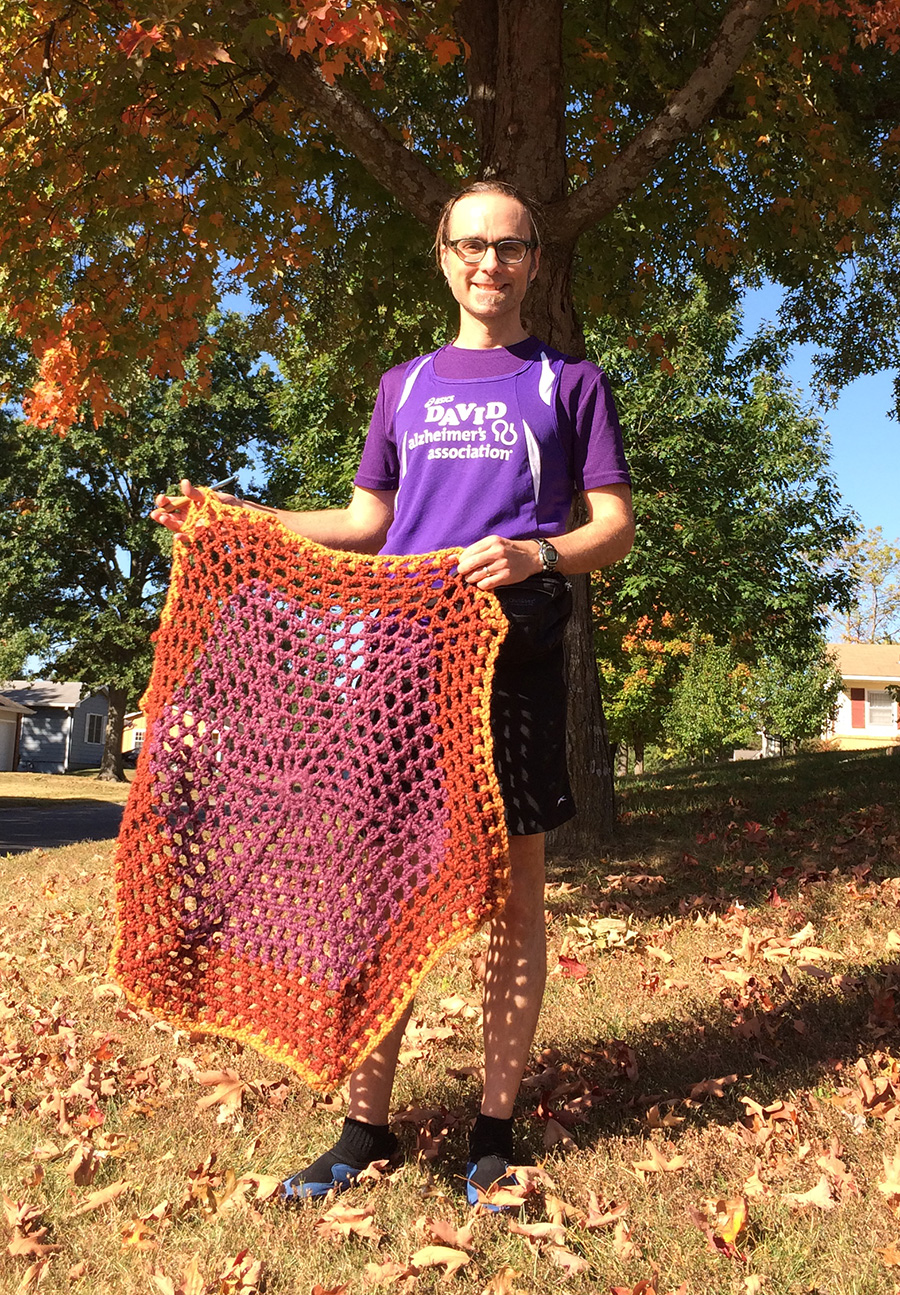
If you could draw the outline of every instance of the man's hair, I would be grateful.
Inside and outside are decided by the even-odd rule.
[[[440,267],[441,250],[445,242],[451,214],[456,204],[466,197],[471,195],[495,193],[504,195],[517,201],[527,212],[532,228],[532,238],[539,247],[541,242],[540,227],[542,216],[539,205],[532,199],[524,195],[511,185],[501,181],[486,180],[474,182],[462,189],[443,205],[439,218],[434,247],[436,259]]]

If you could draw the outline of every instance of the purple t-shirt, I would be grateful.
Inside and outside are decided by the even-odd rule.
[[[594,364],[563,355],[532,337],[507,349],[467,350],[451,346],[391,369],[383,376],[355,484],[366,489],[396,492],[394,517],[382,553],[409,554],[470,544],[492,533],[519,539],[557,536],[565,532],[575,492],[630,481],[617,414],[606,375]]]

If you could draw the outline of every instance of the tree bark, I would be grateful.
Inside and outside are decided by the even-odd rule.
[[[110,686],[106,690],[108,698],[108,713],[104,748],[98,780],[122,782],[126,781],[124,772],[122,756],[122,746],[127,698],[124,690]]]

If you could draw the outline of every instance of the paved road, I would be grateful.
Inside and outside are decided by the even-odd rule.
[[[124,806],[118,802],[79,800],[47,800],[39,806],[3,808],[0,804],[0,856],[22,853],[38,848],[51,848],[86,840],[101,840],[117,836]]]

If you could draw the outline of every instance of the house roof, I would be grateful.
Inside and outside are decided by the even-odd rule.
[[[11,680],[0,684],[0,695],[30,707],[45,707],[65,709],[71,709],[77,706],[82,698],[82,683],[75,681],[58,683],[44,680]]]
[[[0,714],[5,713],[15,715],[30,715],[34,713],[33,709],[1,694],[0,695]]]
[[[900,644],[837,643],[828,645],[844,678],[881,680],[900,683]]]

